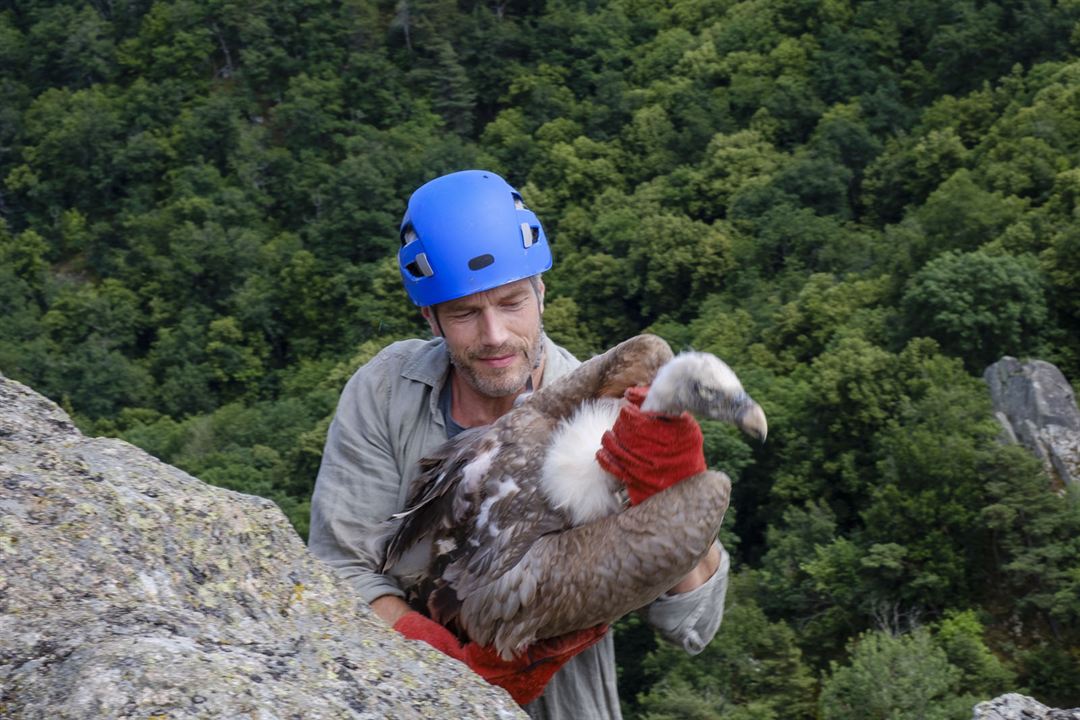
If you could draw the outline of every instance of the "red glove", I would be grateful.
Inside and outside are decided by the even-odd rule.
[[[554,674],[574,656],[598,642],[607,630],[607,625],[602,625],[534,643],[528,647],[522,655],[509,661],[501,659],[493,646],[482,646],[472,642],[462,644],[447,628],[413,610],[400,618],[392,626],[408,638],[424,641],[445,654],[464,663],[485,680],[506,690],[519,705],[524,705],[538,698]]]
[[[652,495],[680,481],[705,470],[702,430],[691,414],[685,412],[678,416],[642,411],[640,407],[649,388],[640,386],[627,389],[625,396],[626,400],[612,429],[606,432],[602,439],[602,448],[595,453],[597,460],[603,469],[621,479],[626,485],[631,504],[636,505]]]

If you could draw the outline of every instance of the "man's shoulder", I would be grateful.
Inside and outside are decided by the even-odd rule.
[[[350,383],[373,382],[379,383],[394,382],[399,378],[422,381],[431,385],[445,371],[447,363],[445,349],[442,339],[436,338],[427,340],[416,338],[412,338],[393,342],[383,348],[353,373]]]
[[[381,349],[368,364],[375,362],[397,364],[404,364],[420,355],[441,351],[443,343],[440,338],[434,338],[427,340],[416,338],[410,338],[393,342]]]
[[[556,379],[568,373],[580,365],[581,363],[572,353],[557,344],[545,335],[547,360],[544,382]]]

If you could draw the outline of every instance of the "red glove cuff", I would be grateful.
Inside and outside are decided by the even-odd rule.
[[[597,451],[596,458],[603,469],[621,479],[626,485],[631,503],[635,505],[654,494],[686,478],[704,471],[706,467],[703,451],[703,436],[699,425],[689,413],[674,416],[661,413],[641,411],[640,405],[648,388],[634,387],[626,391],[627,403],[622,407],[613,428],[604,434],[601,449]]]
[[[456,659],[464,661],[463,647],[454,634],[438,623],[428,618],[416,611],[411,611],[401,616],[393,625],[394,629],[410,639],[419,640],[427,643],[441,652]]]
[[[518,704],[524,705],[538,698],[554,674],[573,657],[599,641],[607,630],[607,625],[602,625],[538,642],[530,646],[518,657],[504,661],[493,646],[482,646],[472,642],[461,644],[453,634],[441,625],[417,612],[413,611],[405,614],[394,623],[393,628],[407,637],[426,642],[447,655],[464,663],[485,680],[506,690]]]

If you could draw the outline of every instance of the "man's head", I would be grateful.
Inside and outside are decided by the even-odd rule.
[[[543,284],[538,275],[421,309],[433,332],[444,338],[454,366],[473,389],[487,397],[503,397],[515,395],[525,387],[532,371],[540,365],[543,355]]]
[[[544,286],[539,274],[551,266],[551,252],[537,216],[525,207],[519,194],[498,175],[483,171],[462,171],[431,180],[413,193],[401,225],[400,268],[406,291],[428,321],[434,334],[444,337],[454,366],[473,389],[488,397],[505,397],[517,394],[542,361],[542,319]]]

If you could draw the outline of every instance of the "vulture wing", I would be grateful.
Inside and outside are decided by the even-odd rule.
[[[609,623],[651,602],[672,587],[701,560],[717,534],[730,499],[730,481],[723,473],[708,471],[688,479],[623,512],[539,538],[509,571],[467,595],[460,615],[468,635],[482,644],[492,642],[505,657],[513,656],[533,641],[604,623]]]
[[[467,639],[494,644],[505,657],[511,656],[533,641],[613,620],[655,599],[694,567],[714,539],[728,502],[731,487],[725,475],[706,471],[625,512],[574,528],[567,514],[549,505],[540,482],[547,449],[555,428],[589,398],[619,398],[629,386],[648,384],[673,355],[667,343],[654,336],[637,336],[588,361],[564,378],[535,392],[528,400],[490,426],[460,435],[426,462],[424,475],[389,544],[383,570],[399,576],[410,593],[410,603]]]

